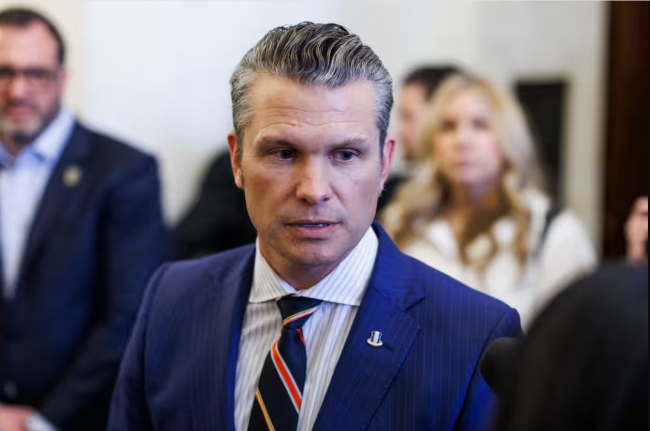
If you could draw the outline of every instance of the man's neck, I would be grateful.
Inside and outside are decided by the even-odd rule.
[[[260,251],[265,260],[278,275],[295,289],[299,291],[307,290],[313,287],[330,275],[350,254],[352,250],[338,261],[334,263],[314,266],[298,265],[284,258],[278,254],[272,251],[268,252],[266,247],[260,243]]]

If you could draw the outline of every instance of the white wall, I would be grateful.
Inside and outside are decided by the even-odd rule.
[[[307,20],[333,21],[340,20],[339,7],[325,2],[206,2],[202,1],[136,2],[97,1],[86,6],[86,57],[87,78],[85,117],[94,124],[118,134],[159,155],[164,175],[169,220],[175,220],[193,197],[195,187],[207,164],[216,151],[226,148],[226,136],[231,126],[229,78],[241,57],[270,29],[280,25]]]
[[[376,50],[397,81],[414,65],[434,61],[454,62],[466,65],[502,83],[510,84],[519,76],[567,76],[571,82],[565,192],[569,206],[584,219],[595,241],[600,241],[602,187],[600,179],[605,23],[605,4],[600,2],[574,2],[384,1],[363,2],[267,1],[252,2],[234,1],[48,1],[22,2],[39,5],[61,23],[71,43],[73,79],[67,99],[89,122],[158,155],[163,168],[166,206],[169,220],[175,221],[192,198],[199,178],[212,155],[225,147],[225,137],[231,126],[228,79],[237,62],[250,47],[272,27],[308,20],[339,22],[351,28]]]

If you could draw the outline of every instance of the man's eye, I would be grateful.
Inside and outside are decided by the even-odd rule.
[[[339,152],[338,156],[340,160],[345,161],[351,161],[358,155],[353,151],[348,151],[343,151]]]
[[[28,79],[37,80],[44,80],[49,78],[50,74],[47,70],[35,68],[36,69],[28,69],[25,71],[25,75]]]
[[[14,69],[3,67],[4,68],[0,68],[0,79],[11,79],[15,77],[16,76],[16,72]]]
[[[276,153],[276,157],[277,157],[282,160],[290,160],[295,156],[294,151],[290,150],[281,150]]]

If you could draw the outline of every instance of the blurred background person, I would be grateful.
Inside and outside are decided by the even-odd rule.
[[[498,377],[503,388],[500,416],[497,431],[647,431],[648,427],[648,268],[635,268],[623,266],[608,268],[575,284],[560,295],[538,318],[518,350],[513,352],[514,366]]]
[[[173,260],[179,260],[197,258],[206,256],[253,243],[257,237],[257,233],[251,222],[247,209],[244,193],[235,184],[229,151],[225,151],[216,157],[202,185],[198,198],[189,211],[172,231],[171,240],[171,251]]]
[[[638,199],[633,208],[626,226],[627,252],[628,261],[633,264],[640,265],[647,265],[648,261],[648,239],[649,235],[648,230],[648,208],[649,204],[648,197]]]
[[[100,431],[105,429],[111,391],[138,309],[143,288],[151,274],[161,264],[166,249],[156,162],[153,158],[84,127],[61,102],[67,79],[64,42],[60,33],[46,17],[27,9],[13,9],[0,12],[0,249],[1,253],[0,302],[0,431],[44,430],[77,431]]]
[[[387,230],[406,253],[475,288],[498,298],[517,309],[525,322],[529,321],[538,307],[572,279],[595,265],[596,255],[583,227],[572,213],[556,209],[543,191],[543,179],[537,164],[534,145],[522,111],[513,97],[485,80],[467,75],[456,75],[444,83],[433,102],[423,140],[423,163],[416,178],[402,187],[382,218]]]
[[[445,79],[458,72],[459,68],[452,65],[431,65],[417,68],[407,75],[402,84],[401,94],[398,104],[398,133],[403,152],[404,168],[393,172],[386,184],[383,192],[379,199],[378,214],[391,202],[400,186],[411,179],[413,172],[422,152],[420,135],[423,131],[430,105],[439,86]]]

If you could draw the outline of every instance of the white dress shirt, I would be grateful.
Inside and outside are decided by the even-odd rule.
[[[377,236],[370,228],[363,239],[346,259],[327,277],[309,290],[298,292],[276,274],[261,254],[258,243],[252,290],[244,321],[236,376],[235,417],[237,431],[247,431],[256,391],[266,358],[273,344],[280,339],[282,330],[282,316],[274,299],[290,295],[307,297],[324,301],[318,310],[305,325],[303,330],[307,345],[307,374],[303,397],[303,404],[297,431],[310,431],[314,426],[339,360],[372,275],[379,247]]]
[[[14,298],[24,254],[34,219],[52,173],[58,162],[60,156],[66,146],[75,125],[75,117],[70,111],[62,109],[59,115],[50,125],[31,145],[27,147],[14,159],[6,150],[4,145],[0,142],[0,214],[0,245],[4,276],[4,298],[10,300]]]
[[[451,227],[446,220],[438,219],[426,226],[420,235],[404,249],[405,253],[475,289],[497,298],[519,311],[523,324],[526,328],[537,314],[558,292],[575,278],[594,268],[597,263],[597,256],[588,236],[580,221],[570,211],[564,211],[554,221],[542,246],[539,250],[547,214],[551,206],[550,200],[537,190],[530,190],[524,195],[532,214],[532,229],[528,243],[529,251],[534,257],[522,271],[513,247],[517,232],[514,220],[508,217],[498,220],[491,230],[499,248],[497,255],[484,273],[479,273],[476,269],[465,264],[461,258],[456,239]],[[485,235],[475,240],[468,248],[469,259],[479,259],[491,251],[489,239]]]
[[[0,141],[0,252],[3,265],[4,289],[2,293],[7,301],[11,301],[15,296],[19,276],[28,239],[30,235],[33,222],[52,174],[71,136],[76,120],[72,112],[63,108],[58,116],[38,138],[14,159],[6,150],[4,144]],[[42,416],[37,414],[31,417],[26,424],[28,431],[56,431],[56,428],[46,421]]]

